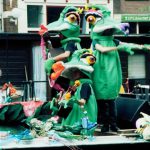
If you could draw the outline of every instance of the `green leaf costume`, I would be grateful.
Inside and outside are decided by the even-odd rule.
[[[122,81],[122,77],[121,66],[118,52],[116,51],[112,51],[108,53],[100,53],[99,51],[95,50],[95,55],[97,59],[97,60],[94,66],[93,79],[94,88],[97,100],[98,99],[113,99],[117,97],[121,86]],[[100,41],[99,39],[98,43],[104,46],[115,46],[114,42],[112,37],[100,37]]]
[[[51,117],[59,114],[59,111],[62,106],[65,110],[67,107],[71,107],[71,112],[70,110],[66,117],[59,116],[63,118],[59,123],[53,124],[53,129],[56,130],[64,131],[65,130],[69,130],[74,133],[82,134],[81,131],[83,130],[82,123],[82,119],[85,117],[89,118],[88,119],[89,127],[87,130],[93,132],[97,123],[97,104],[95,96],[92,87],[91,73],[94,71],[92,66],[94,63],[91,64],[88,60],[87,62],[87,57],[94,58],[90,60],[95,59],[94,55],[88,52],[90,51],[86,49],[82,49],[73,53],[72,59],[68,62],[64,64],[65,68],[61,75],[66,78],[70,79],[73,83],[75,81],[71,78],[73,78],[73,74],[74,70],[76,70],[81,72],[86,75],[86,79],[84,76],[84,78],[76,79],[78,80],[80,84],[76,87],[76,89],[72,94],[71,92],[71,96],[69,99],[65,99],[65,92],[61,98],[58,103],[58,99],[54,97],[52,101],[48,102],[48,107],[43,107],[43,105],[37,109],[33,115],[26,120],[27,124],[30,125],[30,123],[31,119],[36,118],[43,118],[39,116],[45,113],[42,113],[43,109],[47,109],[44,111],[47,112],[51,111],[51,112],[48,117],[52,116]],[[88,84],[90,89],[91,93],[88,99],[86,99],[86,102],[82,108],[78,101],[81,99],[81,89],[84,83]],[[90,125],[92,125],[91,129]],[[91,61],[94,62],[96,61]]]
[[[58,20],[47,25],[48,31],[50,32],[54,32],[54,31],[62,34],[65,38],[66,39],[61,40],[62,47],[65,49],[66,49],[66,46],[69,41],[74,41],[76,44],[79,50],[80,48],[81,50],[80,43],[81,39],[79,38],[80,32],[80,17],[78,12],[78,8],[77,8],[73,6],[66,6],[61,13],[59,18]],[[76,16],[76,20],[75,22],[71,21],[68,20],[67,17],[72,14],[74,14]]]
[[[81,49],[80,43],[81,39],[79,38],[80,32],[80,25],[79,27],[80,22],[80,18],[77,7],[71,6],[66,6],[62,11],[58,20],[51,23],[47,25],[48,31],[49,32],[56,32],[60,33],[65,37],[61,41],[62,46],[65,51],[67,50],[67,46],[70,41],[71,41],[76,45],[77,49]],[[46,60],[45,65],[45,70],[48,75],[50,75],[51,71],[51,68],[54,62],[54,61],[50,59],[51,60]],[[74,20],[69,20],[69,16],[70,16],[73,15]],[[71,55],[68,59],[69,61],[70,59]]]
[[[115,41],[114,40],[114,34],[121,34],[125,35],[125,33],[121,28],[121,23],[114,20],[110,17],[110,12],[106,7],[99,5],[94,5],[90,10],[86,12],[86,19],[90,24],[90,20],[88,20],[88,16],[94,16],[96,19],[95,23],[91,22],[92,26],[91,27],[91,34],[90,34],[92,41],[93,50],[97,60],[95,64],[94,65],[94,71],[92,75],[93,85],[94,91],[97,99],[102,99],[107,100],[114,99],[118,96],[122,82],[122,73],[120,60],[119,56],[118,51],[124,51],[132,55],[135,52],[131,51],[131,50],[139,47],[139,45],[130,43],[122,43],[120,46],[120,42],[117,48]],[[103,53],[98,50],[94,49],[96,44],[98,44],[104,47],[116,47],[117,50],[115,50]]]
[[[94,53],[97,59],[96,63],[94,65],[94,71],[92,75],[93,82],[93,86],[96,96],[97,99],[113,99],[117,97],[121,86],[122,79],[122,75],[120,61],[118,53],[118,51],[113,51],[105,53],[101,53],[100,51],[94,49]],[[102,6],[93,6],[93,8],[95,8],[100,12],[102,16],[101,20],[96,22],[92,27],[91,32],[91,38],[93,41],[93,45],[97,44],[97,43],[105,47],[115,47],[114,38],[112,34],[113,33],[123,33],[119,27],[119,23],[117,23],[111,19],[110,15],[110,11],[106,8]],[[89,12],[88,12],[87,15],[94,14]]]
[[[97,108],[96,99],[94,95],[94,93],[91,86],[92,86],[92,81],[89,79],[81,79],[79,80],[81,84],[77,89],[74,96],[74,99],[77,100],[81,99],[80,96],[80,92],[82,85],[82,84],[86,83],[90,83],[89,84],[91,88],[92,92],[88,101],[85,105],[84,108],[87,112],[87,115],[88,117],[91,122],[97,122]],[[74,103],[73,106],[72,110],[66,119],[65,118],[64,125],[71,126],[75,125],[76,123],[80,123],[82,118],[84,117],[84,114],[82,108],[78,105],[80,104]]]
[[[67,63],[65,63],[65,69],[62,73],[62,76],[66,77],[70,79],[72,79],[74,70],[78,70],[84,73],[87,77],[88,78],[83,78],[77,79],[80,81],[80,85],[76,88],[76,90],[74,94],[71,98],[72,99],[74,99],[74,102],[72,106],[72,109],[67,118],[64,120],[63,125],[66,126],[73,126],[77,124],[80,124],[81,126],[81,121],[84,116],[85,118],[85,116],[84,112],[80,105],[78,104],[78,100],[82,99],[81,98],[80,92],[83,84],[86,83],[88,83],[90,87],[91,91],[91,95],[90,95],[88,100],[87,101],[84,106],[84,110],[86,110],[87,114],[86,115],[88,117],[89,121],[93,123],[97,122],[97,104],[94,92],[93,91],[92,85],[93,85],[90,74],[94,71],[92,66],[87,63],[85,63],[86,58],[87,57],[83,58],[80,56],[87,51],[88,53],[88,50],[84,49],[83,49],[76,51],[73,55],[72,60]],[[89,55],[91,55],[90,53]],[[87,55],[88,57],[88,54]],[[83,59],[85,60],[82,60]]]

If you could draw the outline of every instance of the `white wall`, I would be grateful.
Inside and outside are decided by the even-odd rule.
[[[18,32],[21,33],[25,33],[29,31],[37,31],[40,29],[38,28],[28,28],[27,25],[27,5],[41,5],[43,6],[43,10],[42,11],[43,17],[42,24],[45,24],[46,26],[46,7],[49,6],[64,6],[69,5],[82,6],[86,5],[87,0],[68,0],[68,3],[66,3],[66,0],[45,0],[47,1],[41,0],[27,0],[21,1],[23,0],[18,0],[18,7],[21,13],[20,17],[18,19]],[[108,5],[108,0],[89,0],[89,4],[102,4],[107,5],[110,10],[113,11],[113,0],[110,0],[110,2]]]
[[[3,26],[2,23],[3,25],[2,18],[3,6],[1,2],[0,3],[0,31],[1,33],[3,29],[2,28]]]
[[[27,0],[21,1],[23,0],[18,0],[18,7],[15,12],[15,16],[17,14],[19,15],[15,18],[18,19],[18,32],[21,33],[26,33],[30,31],[37,31],[40,29],[38,28],[28,28],[27,25],[27,5],[40,5],[44,8],[42,10],[43,18],[42,16],[42,21],[41,23],[46,25],[46,10],[47,6],[64,6],[68,5],[81,6],[85,6],[87,1],[88,0],[68,0],[68,2],[65,1],[67,0]],[[107,5],[111,11],[113,15],[113,0],[109,0],[110,3],[108,5],[108,0],[89,0],[89,4],[98,4]],[[12,11],[7,12],[3,12],[3,5],[4,4],[0,3],[0,18],[1,20],[1,15],[2,13],[2,17],[6,18],[11,15],[12,15]],[[3,23],[4,22],[0,21],[0,32],[2,27],[3,29]]]

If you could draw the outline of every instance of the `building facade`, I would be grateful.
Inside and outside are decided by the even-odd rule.
[[[113,0],[66,0],[3,0],[3,12],[1,12],[2,20],[3,21],[2,26],[2,31],[5,32],[15,32],[22,33],[37,32],[39,29],[40,24],[44,24],[47,25],[48,23],[53,21],[57,19],[55,18],[58,18],[61,11],[65,6],[69,5],[73,5],[79,7],[84,7],[87,3],[90,4],[97,4],[106,5],[111,9],[109,10],[113,11]],[[82,29],[82,24],[81,27]]]
[[[114,0],[114,18],[117,19],[122,22],[126,22],[130,23],[131,28],[130,30],[130,34],[149,34],[150,32],[150,0]]]
[[[97,4],[108,5],[112,10],[112,1],[105,0],[101,1],[97,0],[75,0],[77,1],[69,0],[3,0],[0,6],[2,8],[1,15],[1,31],[0,40],[2,44],[0,46],[0,67],[2,71],[2,75],[0,81],[1,85],[7,82],[12,82],[17,86],[29,87],[31,88],[26,90],[30,93],[30,97],[34,96],[33,95],[33,91],[32,87],[34,86],[35,92],[36,97],[40,97],[40,99],[45,99],[46,95],[41,94],[46,92],[46,77],[43,65],[44,63],[42,57],[40,46],[40,37],[37,33],[39,30],[40,24],[46,25],[51,22],[57,20],[58,17],[63,8],[68,5],[72,5],[80,7],[84,7],[87,3],[92,4]],[[60,45],[60,42],[58,38],[52,38],[53,47],[57,49]],[[88,35],[89,42],[84,47],[89,48],[91,42]],[[87,31],[83,28],[82,32],[83,34]],[[84,41],[82,44],[85,45]],[[81,23],[81,28],[83,26]]]
[[[43,69],[43,65],[38,64],[42,61],[40,51],[40,37],[37,33],[39,30],[40,23],[46,25],[51,22],[55,21],[59,16],[59,14],[64,7],[68,5],[72,5],[80,7],[84,7],[87,3],[92,4],[97,4],[106,5],[110,9],[112,13],[112,17],[122,22],[129,22],[130,26],[130,33],[127,37],[117,36],[116,34],[116,38],[124,42],[134,43],[141,44],[150,44],[150,35],[149,37],[150,25],[149,15],[150,13],[149,6],[150,0],[105,0],[68,0],[4,0],[0,5],[0,42],[2,43],[0,46],[0,67],[2,70],[2,76],[0,82],[2,84],[9,81],[15,81],[21,87],[22,81],[46,81],[45,74]],[[135,81],[139,81],[143,84],[150,84],[150,54],[144,51],[140,51],[135,53],[133,56],[129,56],[123,52],[119,53],[121,59],[123,74],[123,84],[125,84],[127,78]],[[85,28],[84,20],[81,25],[81,44],[83,48],[89,48],[91,43],[88,26]],[[53,46],[57,49],[60,45],[59,39],[54,37],[52,40]],[[38,76],[34,75],[39,71]]]
[[[129,36],[138,36],[149,37],[150,31],[150,0],[114,0],[113,3],[113,7],[114,13],[113,15],[114,19],[118,20],[122,22],[126,22],[129,23],[130,27],[129,32]],[[136,52],[135,55],[125,57],[125,61],[123,58],[122,63],[127,67],[123,67],[123,70],[124,78],[126,77],[132,80],[138,81],[143,79],[144,80],[145,78],[150,79],[149,72],[149,64],[149,54],[146,53],[141,51],[142,52]],[[143,44],[147,42],[149,45],[149,41],[141,41],[137,39],[138,40],[134,42],[138,44]]]

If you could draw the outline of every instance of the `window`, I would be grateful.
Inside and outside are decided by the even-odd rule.
[[[47,24],[51,23],[52,22],[57,21],[59,18],[60,14],[64,8],[66,6],[55,6],[51,7],[47,7]],[[80,22],[81,20],[80,25],[82,35],[83,34],[86,32],[87,28],[86,26],[85,28],[85,24],[87,27],[86,22],[84,18],[84,14],[80,14],[80,19],[81,17]]]
[[[42,12],[42,8],[44,7],[40,6],[33,5],[29,5],[27,6],[27,10],[28,24],[29,29],[30,27],[33,28],[38,28],[40,25],[42,21],[42,14],[43,16]]]
[[[135,22],[131,22],[129,23],[130,27],[129,30],[129,34],[136,34],[137,30],[136,27],[136,23]]]
[[[0,17],[0,32],[2,32],[2,19]]]
[[[136,54],[132,56],[129,56],[128,59],[128,77],[131,79],[145,78],[146,77],[145,66],[145,56],[140,54]]]
[[[145,24],[145,22],[141,22],[140,24],[139,22],[139,33],[145,33],[143,34],[147,33],[150,34],[150,22],[146,22]]]
[[[134,33],[139,34],[145,34],[150,33],[150,15],[148,14],[122,14],[121,17],[121,21],[124,22],[128,22],[130,24],[130,28],[129,28],[131,35],[132,33],[136,34]]]
[[[150,32],[150,22],[145,22],[147,23],[143,22],[130,22],[129,25],[130,23],[129,33],[132,34],[149,34]]]
[[[59,19],[59,16],[62,11],[64,8],[65,7],[47,7],[47,24],[48,24],[55,21]]]

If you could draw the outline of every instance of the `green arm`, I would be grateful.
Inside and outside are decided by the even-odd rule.
[[[54,63],[55,62],[54,59],[51,58],[51,59],[46,60],[44,65],[46,73],[48,74],[46,75],[50,75],[52,67],[52,66]]]
[[[121,43],[118,47],[118,50],[127,52],[131,55],[132,55],[135,53],[131,50],[146,50],[144,51],[150,50],[150,44],[146,44],[142,45],[131,43],[123,43],[125,42]]]
[[[147,50],[145,51],[150,50],[150,44],[144,44],[143,46],[143,50]]]
[[[124,51],[130,54],[131,55],[133,55],[135,53],[131,50],[136,47],[134,45],[134,44],[123,43],[119,45],[118,45],[117,49],[120,51]]]

